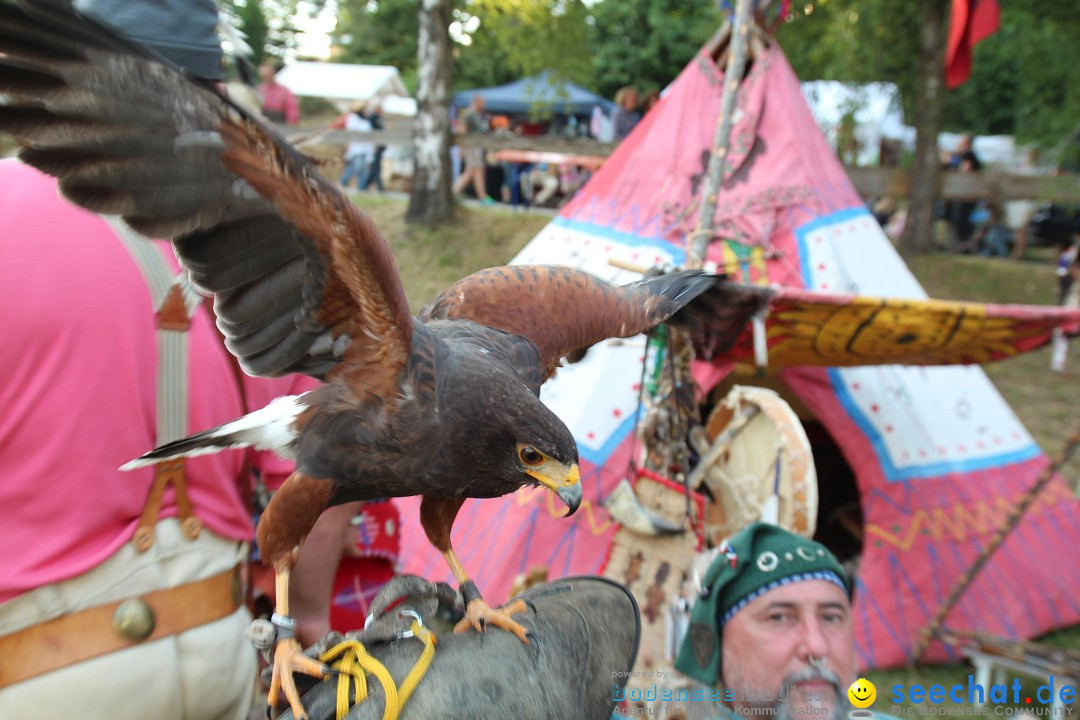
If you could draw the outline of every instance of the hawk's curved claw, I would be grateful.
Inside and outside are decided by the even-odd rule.
[[[513,620],[511,616],[526,609],[526,603],[519,599],[502,608],[493,609],[481,598],[476,598],[470,602],[466,608],[465,616],[454,628],[454,633],[463,633],[471,627],[483,635],[489,625],[511,632],[526,644],[530,643],[530,634],[522,625]]]
[[[321,679],[332,671],[325,665],[303,654],[302,648],[296,639],[291,637],[279,641],[274,648],[274,657],[272,677],[267,699],[270,707],[277,705],[279,692],[283,692],[296,720],[307,720],[308,716],[300,700],[300,696],[295,684],[293,673],[300,673]]]

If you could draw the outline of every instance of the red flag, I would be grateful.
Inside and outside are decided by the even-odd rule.
[[[1000,11],[998,0],[953,0],[951,19],[945,65],[947,87],[955,88],[967,81],[970,75],[972,66],[972,52],[975,45],[992,34],[1000,27]]]

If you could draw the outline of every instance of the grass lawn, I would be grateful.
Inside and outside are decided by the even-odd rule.
[[[407,227],[403,219],[408,202],[399,198],[361,193],[353,196],[357,202],[373,219],[391,245],[403,279],[410,306],[415,313],[436,294],[458,280],[477,270],[506,263],[551,220],[550,216],[511,210],[503,206],[480,209],[458,206],[454,223],[433,230]]]
[[[440,290],[474,270],[508,262],[551,218],[498,208],[487,209],[459,208],[454,224],[437,230],[409,230],[404,223],[405,200],[362,194],[356,201],[372,215],[394,249],[414,312]],[[1047,249],[1032,249],[1021,262],[944,254],[917,256],[909,265],[931,297],[1001,303],[1054,304],[1057,284],[1053,274],[1053,254]],[[985,367],[987,374],[1042,447],[1056,455],[1070,432],[1080,426],[1080,405],[1072,395],[1080,386],[1080,348],[1074,348],[1068,371],[1059,376],[1049,371],[1049,348]],[[973,669],[966,665],[939,665],[867,673],[867,677],[878,687],[879,707],[888,707],[892,685],[966,684]],[[1080,651],[1080,625],[1042,637],[1040,642]],[[1080,459],[1075,458],[1065,469],[1065,477],[1075,490],[1080,474]],[[1032,680],[1022,687],[1032,698],[1040,683]],[[1067,561],[1062,570],[1076,572],[1076,563]]]

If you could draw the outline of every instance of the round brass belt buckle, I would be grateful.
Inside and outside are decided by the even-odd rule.
[[[156,620],[153,609],[141,598],[133,598],[124,601],[117,608],[113,617],[113,624],[118,633],[127,639],[134,641],[142,641],[151,635],[155,627]]]

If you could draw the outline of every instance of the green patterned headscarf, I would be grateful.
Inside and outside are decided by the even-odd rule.
[[[740,610],[756,598],[773,589],[794,582],[819,579],[835,583],[851,598],[851,583],[836,557],[821,544],[794,534],[775,525],[757,522],[735,535],[725,544],[705,574],[702,594],[692,610],[690,626],[679,651],[675,666],[677,670],[708,685],[719,684],[721,672],[721,652],[723,627]]]

